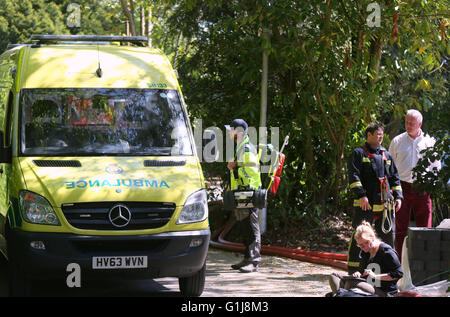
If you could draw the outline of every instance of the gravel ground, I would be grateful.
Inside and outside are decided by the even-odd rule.
[[[207,259],[207,272],[205,289],[202,296],[209,297],[318,297],[322,297],[330,291],[328,281],[328,277],[332,272],[341,271],[336,268],[281,257],[263,256],[258,272],[248,273],[244,273],[231,269],[230,265],[239,262],[242,258],[242,254],[222,250],[210,247]]]
[[[263,255],[258,272],[244,273],[231,269],[230,265],[239,262],[244,255],[238,253],[226,251],[210,247],[207,258],[207,267],[205,288],[201,297],[221,297],[225,298],[242,297],[323,297],[329,290],[328,277],[331,273],[340,270],[335,268],[286,258]],[[161,278],[154,280],[142,280],[132,281],[112,280],[88,283],[82,280],[82,287],[78,289],[69,289],[60,281],[48,281],[47,283],[38,285],[32,296],[61,296],[65,297],[80,296],[127,296],[136,296],[179,297],[178,278]],[[0,259],[0,297],[8,297],[6,262],[5,259]]]

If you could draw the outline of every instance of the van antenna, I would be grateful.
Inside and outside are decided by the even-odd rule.
[[[97,43],[97,45],[98,65],[98,69],[96,70],[96,74],[100,79],[102,76],[102,70],[100,64],[99,51],[99,47]]]

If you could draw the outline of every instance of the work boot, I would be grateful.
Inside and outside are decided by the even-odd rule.
[[[241,268],[249,264],[250,263],[247,259],[243,259],[242,261],[236,264],[231,265],[232,270],[233,269],[237,269],[236,270]]]
[[[250,263],[240,268],[240,272],[245,273],[257,272],[258,270],[258,264]]]

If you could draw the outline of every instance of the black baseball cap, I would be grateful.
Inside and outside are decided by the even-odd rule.
[[[225,127],[228,131],[229,130],[232,128],[236,128],[240,127],[245,131],[243,132],[247,132],[248,126],[248,124],[242,119],[234,119],[231,123],[230,125],[225,125]]]

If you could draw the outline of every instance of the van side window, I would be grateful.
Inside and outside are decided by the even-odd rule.
[[[4,131],[5,118],[5,114],[8,101],[8,99],[9,89],[3,87],[2,88],[0,83],[0,85],[0,130],[3,131]]]
[[[5,137],[5,147],[7,147],[11,146],[11,139],[12,123],[12,119],[11,121],[13,110],[13,104],[14,96],[12,92],[9,92],[7,107],[6,112],[6,116],[5,133],[4,131]]]

